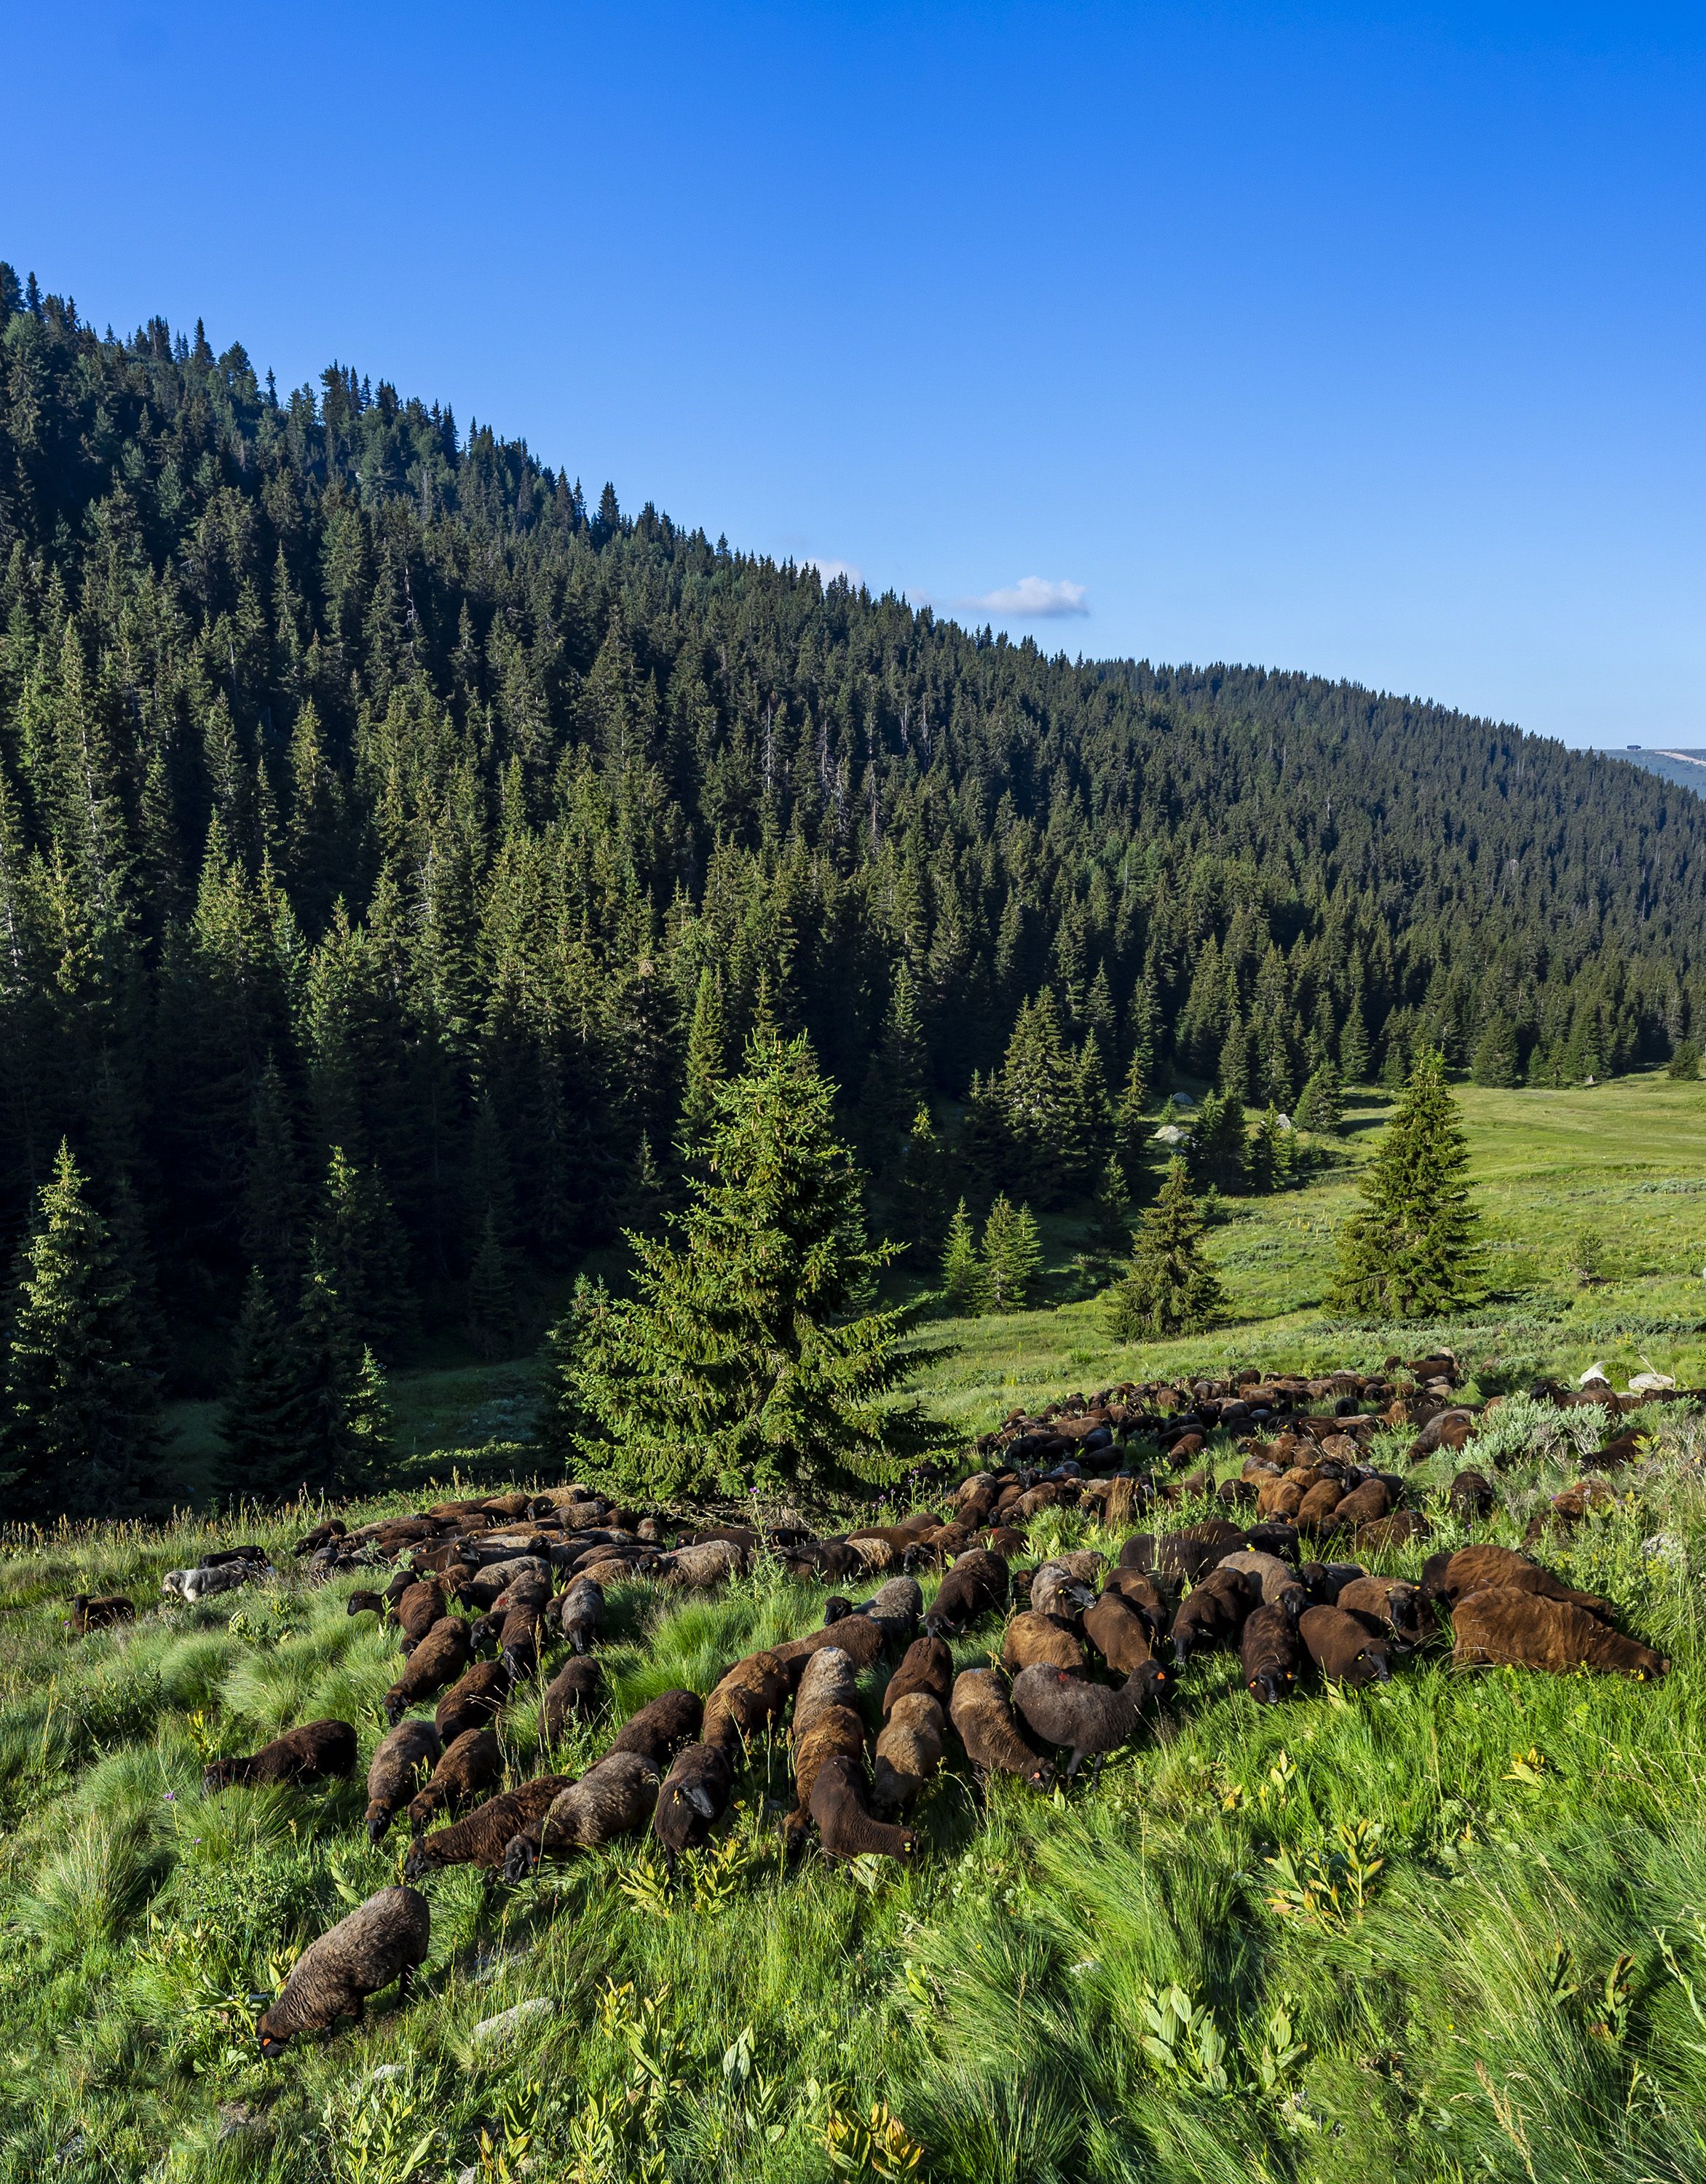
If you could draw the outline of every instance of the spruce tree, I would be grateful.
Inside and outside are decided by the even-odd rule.
[[[1478,1222],[1465,1178],[1469,1156],[1456,1106],[1445,1081],[1443,1057],[1436,1050],[1424,1050],[1412,1069],[1382,1142],[1360,1185],[1363,1206],[1342,1228],[1339,1245],[1339,1269],[1327,1300],[1332,1309],[1359,1318],[1392,1319],[1426,1318],[1451,1307],[1473,1289],[1480,1272],[1475,1241]]]
[[[942,1435],[893,1394],[906,1367],[899,1345],[912,1316],[901,1309],[867,1309],[870,1288],[899,1247],[867,1243],[858,1173],[833,1126],[833,1094],[804,1036],[785,1040],[755,1035],[740,1078],[717,1090],[717,1117],[684,1215],[670,1217],[661,1240],[629,1234],[636,1292],[577,1326],[566,1371],[572,1401],[588,1423],[576,1438],[584,1453],[648,1494],[758,1490],[804,1475],[877,1483],[896,1478]]]
[[[1128,1259],[1132,1247],[1132,1232],[1127,1212],[1129,1195],[1123,1168],[1118,1160],[1111,1160],[1105,1167],[1093,1201],[1077,1264],[1093,1285],[1099,1289],[1114,1278]]]
[[[1217,1324],[1225,1313],[1225,1298],[1218,1278],[1201,1250],[1202,1215],[1191,1194],[1184,1162],[1174,1159],[1157,1201],[1142,1215],[1128,1270],[1109,1294],[1108,1325],[1116,1340],[1162,1338],[1202,1330]]]
[[[947,1157],[927,1103],[918,1106],[902,1156],[895,1191],[897,1220],[908,1248],[909,1261],[923,1266],[933,1263],[940,1248],[947,1215]]]
[[[1361,990],[1358,989],[1352,996],[1339,1037],[1339,1061],[1343,1083],[1348,1086],[1367,1083],[1370,1050]]]
[[[945,1309],[952,1315],[965,1317],[976,1316],[983,1302],[983,1280],[978,1256],[976,1234],[967,1213],[965,1200],[962,1197],[951,1219],[941,1259],[942,1290]]]
[[[291,1329],[281,1316],[264,1270],[257,1264],[250,1272],[235,1333],[232,1374],[218,1424],[225,1453],[217,1472],[220,1490],[236,1498],[268,1500],[289,1490],[300,1471],[309,1424],[303,1358]]]
[[[408,1244],[376,1169],[356,1167],[335,1144],[330,1156],[322,1213],[313,1240],[326,1279],[363,1342],[373,1342],[382,1355],[395,1357],[413,1326],[413,1297],[408,1281]]]
[[[1191,1134],[1189,1156],[1193,1173],[1201,1181],[1223,1192],[1241,1189],[1246,1178],[1247,1156],[1246,1111],[1241,1098],[1217,1091],[1209,1094],[1204,1100]]]
[[[1041,1264],[1041,1250],[1035,1222],[1028,1206],[1014,1207],[1004,1194],[995,1199],[985,1222],[979,1251],[979,1266],[983,1294],[991,1312],[1006,1315],[1023,1309],[1027,1296]]]
[[[684,1159],[696,1153],[715,1123],[716,1115],[716,1090],[726,1078],[728,1036],[719,981],[708,967],[700,971],[689,1032],[678,1134],[679,1149]]]
[[[509,1256],[500,1239],[495,1212],[488,1205],[471,1262],[468,1286],[468,1326],[477,1353],[488,1362],[508,1355],[515,1335],[516,1300]]]
[[[1339,1072],[1330,1060],[1324,1060],[1315,1068],[1304,1087],[1292,1120],[1296,1129],[1317,1134],[1337,1134],[1343,1127],[1343,1090]]]
[[[1519,1081],[1517,1045],[1514,1031],[1507,1018],[1496,1012],[1488,1016],[1473,1053],[1469,1072],[1470,1080],[1478,1086],[1503,1089],[1514,1087]]]
[[[90,1201],[84,1177],[66,1142],[61,1142],[51,1178],[38,1193],[32,1234],[22,1254],[7,1362],[3,1418],[0,1419],[0,1457],[16,1508],[32,1516],[127,1514],[160,1448],[159,1395],[144,1357],[132,1283],[115,1247],[109,1226]]]
[[[1146,1112],[1150,1092],[1142,1057],[1134,1055],[1115,1110],[1113,1127],[1113,1154],[1122,1170],[1128,1196],[1135,1195],[1143,1170],[1143,1145],[1149,1130]]]
[[[1701,1074],[1701,1051],[1698,1042],[1692,1039],[1684,1039],[1675,1048],[1667,1066],[1667,1074],[1672,1080],[1687,1082],[1698,1081]]]
[[[1271,1103],[1259,1118],[1249,1138],[1246,1156],[1246,1170],[1250,1190],[1258,1195],[1265,1195],[1284,1187],[1291,1177],[1294,1162],[1294,1142],[1291,1132],[1282,1127],[1280,1111]]]
[[[362,1406],[371,1395],[371,1351],[360,1339],[353,1318],[339,1294],[321,1251],[314,1247],[304,1286],[296,1340],[301,1361],[304,1431],[298,1461],[292,1467],[287,1490],[304,1495],[347,1496],[376,1482],[366,1468],[380,1444],[362,1425]]]

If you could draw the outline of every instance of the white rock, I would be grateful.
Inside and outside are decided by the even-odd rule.
[[[1674,1389],[1677,1384],[1674,1376],[1648,1371],[1633,1377],[1627,1382],[1630,1392],[1648,1392]]]
[[[1169,1123],[1162,1126],[1155,1134],[1151,1141],[1170,1145],[1176,1145],[1185,1141],[1185,1134],[1175,1125]]]
[[[555,2004],[551,1997],[542,1996],[527,1999],[475,2025],[470,2036],[471,2044],[482,2047],[506,2042],[528,2024],[552,2013]]]

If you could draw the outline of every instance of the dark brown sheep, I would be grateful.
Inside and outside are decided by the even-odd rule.
[[[912,1643],[923,1612],[923,1593],[916,1580],[906,1574],[889,1580],[870,1599],[860,1604],[856,1612],[868,1617],[878,1625],[889,1644],[906,1645]]]
[[[542,1733],[548,1742],[555,1742],[569,1720],[590,1719],[604,1703],[605,1691],[603,1670],[593,1658],[575,1657],[567,1661],[549,1684],[544,1695],[541,1719]]]
[[[817,1774],[811,1792],[810,1813],[827,1854],[849,1859],[872,1853],[910,1862],[916,1852],[918,1840],[912,1830],[878,1823],[869,1808],[870,1791],[862,1768],[850,1756],[829,1758]]]
[[[1367,1479],[1346,1494],[1332,1513],[1336,1529],[1354,1530],[1361,1525],[1383,1520],[1391,1513],[1397,1499],[1387,1483],[1378,1477]]]
[[[1162,1537],[1156,1542],[1154,1568],[1162,1575],[1184,1579],[1193,1583],[1218,1562],[1224,1555],[1245,1545],[1246,1534],[1240,1527],[1225,1519],[1210,1518]]]
[[[386,1607],[385,1597],[380,1593],[371,1590],[359,1590],[350,1593],[346,1606],[346,1613],[349,1616],[371,1612],[383,1618]]]
[[[446,1745],[469,1729],[484,1725],[502,1710],[512,1691],[513,1680],[506,1662],[500,1660],[474,1663],[440,1698],[435,1712],[435,1722]]]
[[[1154,1658],[1150,1624],[1119,1592],[1110,1589],[1102,1594],[1083,1619],[1084,1633],[1110,1669],[1123,1680],[1145,1660]]]
[[[1084,1646],[1072,1632],[1047,1616],[1027,1611],[1013,1618],[1006,1626],[1002,1646],[1002,1664],[1011,1676],[1034,1664],[1052,1666],[1082,1674],[1087,1664]]]
[[[1003,1681],[995,1669],[962,1670],[955,1679],[951,1696],[950,1719],[963,1745],[976,1775],[980,1781],[990,1770],[1011,1774],[1038,1788],[1046,1788],[1053,1778],[1053,1766],[1028,1740],[1011,1706]]]
[[[1459,1471],[1453,1478],[1447,1490],[1447,1501],[1453,1513],[1466,1523],[1483,1521],[1491,1516],[1495,1504],[1495,1493],[1491,1485],[1482,1472],[1471,1468]]]
[[[1409,1650],[1422,1646],[1431,1634],[1435,1624],[1431,1603],[1425,1602],[1419,1588],[1408,1580],[1372,1575],[1352,1580],[1341,1590],[1336,1605],[1347,1612],[1374,1618],[1401,1646]]]
[[[435,1725],[417,1718],[407,1719],[391,1729],[375,1748],[367,1774],[368,1806],[365,1815],[370,1842],[376,1844],[387,1832],[397,1811],[411,1799],[416,1792],[422,1771],[433,1766],[443,1755],[443,1745]]]
[[[855,1708],[841,1704],[829,1704],[818,1710],[807,1729],[794,1743],[794,1809],[783,1821],[783,1835],[791,1845],[801,1839],[805,1831],[813,1787],[824,1765],[836,1757],[850,1758],[862,1766],[868,1740],[865,1722]]]
[[[1614,1613],[1613,1603],[1603,1597],[1575,1591],[1545,1568],[1513,1549],[1489,1543],[1477,1543],[1430,1557],[1423,1570],[1423,1589],[1452,1607],[1475,1591],[1497,1588],[1518,1590],[1575,1606],[1604,1619]]]
[[[1224,1568],[1213,1568],[1187,1595],[1174,1617],[1169,1634],[1175,1664],[1182,1668],[1194,1654],[1235,1645],[1245,1618],[1261,1599],[1256,1582],[1243,1572]]]
[[[96,1597],[80,1593],[72,1597],[68,1624],[77,1636],[86,1635],[91,1631],[134,1620],[136,1613],[134,1604],[129,1598],[117,1596]]]
[[[1286,1605],[1277,1602],[1257,1607],[1246,1618],[1240,1637],[1241,1663],[1247,1688],[1259,1704],[1276,1704],[1292,1693],[1306,1657],[1295,1618]]]
[[[1176,1593],[1168,1580],[1155,1574],[1122,1567],[1109,1574],[1105,1591],[1118,1593],[1149,1627],[1152,1646],[1166,1637],[1177,1607]]]
[[[1248,1577],[1258,1586],[1262,1604],[1278,1605],[1296,1596],[1295,1611],[1298,1614],[1308,1602],[1307,1592],[1299,1580],[1296,1567],[1270,1553],[1245,1549],[1224,1557],[1217,1568],[1235,1569]]]
[[[403,1634],[403,1651],[410,1655],[438,1621],[448,1614],[449,1599],[445,1587],[435,1580],[423,1580],[409,1584],[398,1597],[393,1611],[396,1622]]]
[[[538,1664],[542,1608],[530,1604],[517,1604],[506,1610],[499,1635],[499,1658],[509,1671],[513,1682],[523,1681],[533,1674]]]
[[[259,2018],[256,2030],[261,2053],[270,2059],[282,2053],[291,2039],[304,2032],[329,2029],[342,2014],[360,2018],[365,2000],[396,1980],[402,2001],[409,2000],[415,1969],[426,1959],[430,1942],[430,1909],[425,1898],[411,1887],[394,1886],[380,1891],[309,1946],[293,1967],[278,1996]]]
[[[884,1719],[900,1698],[917,1690],[929,1692],[945,1708],[952,1692],[954,1672],[951,1653],[943,1640],[927,1636],[917,1639],[908,1649],[884,1690],[882,1704]]]
[[[628,1719],[608,1747],[605,1758],[624,1752],[644,1758],[661,1774],[677,1750],[700,1736],[702,1723],[709,1728],[711,1710],[693,1691],[673,1687],[657,1695]],[[705,1741],[716,1741],[706,1735]]]
[[[586,1654],[605,1619],[605,1598],[602,1587],[589,1578],[580,1576],[573,1580],[564,1593],[557,1610],[558,1624],[562,1635],[577,1654]]]
[[[790,1551],[784,1558],[784,1566],[791,1576],[813,1578],[826,1583],[841,1583],[864,1576],[866,1565],[858,1551],[843,1540],[820,1540],[804,1543]]]
[[[1100,1579],[1100,1568],[1093,1568],[1089,1575],[1080,1575],[1070,1568],[1064,1558],[1056,1557],[1041,1565],[1034,1574],[1029,1589],[1029,1605],[1032,1611],[1064,1624],[1076,1622],[1095,1600]],[[1099,1564],[1101,1557],[1086,1557],[1085,1562]]]
[[[678,1752],[659,1789],[652,1826],[672,1870],[682,1853],[701,1846],[726,1812],[733,1793],[734,1773],[728,1754],[720,1748],[694,1742]]]
[[[1412,1510],[1397,1510],[1386,1517],[1358,1525],[1352,1535],[1356,1547],[1365,1553],[1378,1554],[1430,1537],[1432,1528],[1429,1519],[1421,1512]]]
[[[292,1550],[293,1555],[298,1557],[309,1556],[334,1540],[347,1536],[348,1526],[342,1519],[332,1518],[310,1530]]]
[[[1670,1662],[1649,1648],[1614,1631],[1596,1616],[1573,1604],[1514,1588],[1482,1589],[1461,1600],[1453,1614],[1456,1666],[1513,1664],[1563,1674],[1580,1666],[1644,1681],[1658,1680],[1668,1672]]]
[[[1171,1681],[1167,1671],[1151,1659],[1140,1664],[1118,1689],[1092,1684],[1058,1669],[1040,1667],[1026,1670],[1013,1682],[1013,1708],[1032,1734],[1045,1742],[1071,1752],[1066,1778],[1072,1780],[1084,1758],[1094,1756],[1093,1786],[1106,1752],[1130,1740],[1143,1713],[1157,1705]]]
[[[513,1884],[525,1878],[544,1858],[561,1858],[575,1849],[592,1849],[644,1830],[654,1816],[660,1786],[659,1770],[638,1752],[621,1750],[604,1756],[577,1781],[562,1789],[540,1819],[519,1830],[505,1847],[503,1867],[505,1880]]]
[[[502,1777],[502,1753],[494,1730],[488,1728],[466,1730],[444,1749],[426,1783],[410,1803],[408,1812],[411,1836],[419,1837],[438,1816],[458,1811],[479,1795],[493,1788]]]
[[[1346,1496],[1343,1485],[1335,1478],[1321,1477],[1303,1493],[1294,1516],[1300,1532],[1319,1534],[1341,1529],[1336,1510]]]
[[[468,1624],[460,1618],[443,1614],[414,1648],[402,1674],[386,1695],[383,1703],[388,1722],[394,1725],[410,1708],[424,1701],[461,1675],[471,1658]]]
[[[897,1813],[909,1808],[939,1769],[946,1730],[945,1710],[934,1696],[917,1691],[897,1702],[877,1740],[873,1771],[872,1803],[878,1813]]]
[[[336,1719],[321,1719],[297,1727],[248,1756],[217,1760],[204,1769],[203,1791],[209,1794],[232,1785],[257,1787],[288,1784],[304,1785],[327,1778],[347,1778],[354,1773],[357,1758],[357,1732],[352,1724]]]
[[[1318,1606],[1306,1610],[1296,1628],[1314,1665],[1329,1679],[1358,1687],[1390,1679],[1390,1646],[1386,1641],[1375,1635],[1373,1624],[1338,1607]]]
[[[1010,1594],[1010,1568],[1005,1559],[985,1550],[969,1549],[961,1555],[944,1580],[924,1623],[928,1635],[945,1638],[958,1635],[986,1615],[1006,1608]]]
[[[856,1710],[858,1696],[856,1669],[850,1657],[842,1650],[831,1646],[820,1649],[806,1661],[795,1698],[790,1732],[791,1740],[797,1744],[809,1734],[820,1715],[836,1706]]]
[[[783,1664],[791,1687],[796,1685],[811,1653],[831,1645],[848,1653],[861,1670],[873,1666],[887,1649],[890,1639],[886,1627],[867,1616],[850,1613],[833,1623],[797,1639],[780,1643],[772,1649],[772,1657]]]
[[[404,1864],[405,1879],[415,1882],[433,1872],[464,1864],[494,1871],[503,1864],[508,1847],[516,1836],[543,1819],[556,1796],[572,1783],[574,1778],[562,1774],[538,1776],[487,1800],[452,1825],[422,1836],[412,1845]]]

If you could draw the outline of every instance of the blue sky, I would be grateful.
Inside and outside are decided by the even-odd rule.
[[[512,6],[268,10],[13,2],[0,152],[0,254],[121,328],[159,309],[300,383],[334,357],[529,440],[545,459],[750,549],[853,566],[870,582],[1073,652],[1296,666],[1441,699],[1577,742],[1706,744],[1705,9],[1332,6]]]

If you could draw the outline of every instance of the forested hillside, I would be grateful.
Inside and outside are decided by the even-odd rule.
[[[632,515],[510,443],[339,365],[286,396],[245,355],[153,323],[117,340],[0,269],[0,1238],[10,1250],[66,1137],[179,1374],[213,1384],[250,1267],[290,1299],[329,1220],[350,1306],[382,1359],[452,1323],[494,1352],[516,1338],[517,1298],[662,1204],[711,1084],[734,1061],[758,1011],[811,1036],[883,1205],[922,1095],[975,1100],[973,1201],[1028,1159],[1033,1197],[1092,1181],[1121,1085],[1190,1074],[1285,1107],[1319,1060],[1396,1078],[1423,1042],[1544,1082],[1575,1081],[1663,1057],[1706,1017],[1706,809],[1665,781],[1462,715],[1299,677],[1066,661],[685,532],[649,504]],[[1056,1159],[1033,1158],[1051,1096]]]

